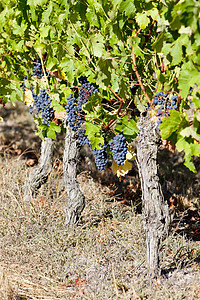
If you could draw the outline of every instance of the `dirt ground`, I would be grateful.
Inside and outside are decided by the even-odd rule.
[[[112,175],[110,167],[106,172],[98,172],[95,167],[93,158],[87,149],[82,150],[80,159],[78,179],[86,197],[86,207],[78,225],[74,230],[64,227],[66,195],[63,185],[62,170],[62,153],[64,136],[59,135],[55,145],[54,167],[47,183],[41,188],[37,197],[27,204],[23,202],[23,188],[30,170],[37,165],[40,153],[40,139],[34,135],[34,126],[32,118],[23,104],[18,104],[16,108],[8,105],[0,111],[5,122],[0,123],[0,169],[1,173],[0,188],[0,299],[16,299],[20,300],[31,299],[169,299],[200,299],[200,174],[199,159],[195,160],[197,173],[193,174],[183,166],[183,154],[171,153],[162,146],[159,153],[160,176],[165,197],[168,201],[172,220],[171,231],[162,248],[163,274],[158,280],[153,281],[148,278],[145,267],[146,247],[144,234],[142,226],[141,205],[141,191],[136,164],[133,165],[133,170],[121,181]]]

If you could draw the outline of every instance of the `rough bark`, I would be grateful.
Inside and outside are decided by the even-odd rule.
[[[47,181],[49,175],[52,169],[53,150],[53,146],[54,142],[51,138],[46,138],[46,139],[42,141],[41,148],[41,153],[38,166],[31,172],[25,186],[24,199],[24,201],[29,201],[33,195],[34,196],[37,192],[38,190],[41,186],[43,184]]]
[[[78,182],[76,173],[77,171],[77,165],[79,153],[79,149],[77,143],[76,137],[76,133],[67,125],[65,125],[66,129],[65,145],[64,150],[63,162],[64,182],[66,190],[68,194],[67,204],[66,211],[66,217],[65,224],[72,226],[77,222],[81,215],[81,213],[85,206],[85,198]]]
[[[149,273],[151,277],[157,277],[161,274],[160,261],[160,249],[163,241],[168,234],[169,226],[169,213],[168,206],[165,202],[160,183],[159,182],[157,159],[158,148],[160,141],[160,136],[156,127],[156,123],[152,122],[148,117],[141,116],[139,124],[140,132],[137,143],[137,161],[141,183],[142,191],[143,213],[143,222],[146,235],[147,253],[147,265]]]

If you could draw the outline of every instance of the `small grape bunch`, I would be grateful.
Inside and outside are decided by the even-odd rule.
[[[100,147],[103,149],[97,149],[95,146],[94,150],[91,151],[93,152],[95,159],[95,163],[98,169],[101,171],[105,169],[107,164],[107,152],[106,150],[107,146],[105,143],[104,145],[100,145]]]
[[[32,93],[34,101],[35,106],[38,112],[42,114],[42,116],[44,124],[49,124],[49,120],[50,122],[52,120],[54,116],[54,112],[52,108],[51,107],[51,102],[52,102],[49,95],[46,91],[45,89],[41,89],[39,95],[36,95],[32,89]],[[30,112],[31,114],[31,111]]]
[[[65,105],[67,115],[67,119],[68,123],[72,130],[76,131],[80,128],[81,124],[81,115],[82,111],[80,107],[79,108],[77,104],[77,100],[71,93],[70,96],[67,97],[68,102],[66,106]]]
[[[78,141],[81,146],[83,146],[87,144],[88,145],[90,145],[90,143],[87,135],[85,134],[86,130],[84,129],[79,129],[78,134]]]
[[[41,79],[44,75],[42,66],[41,61],[42,60],[38,59],[34,61],[33,64],[34,65],[33,69],[32,76],[36,76],[39,79]],[[45,71],[47,78],[50,78],[50,72],[46,70],[46,69],[45,67]]]
[[[178,102],[177,104],[178,98],[176,94],[171,96],[171,98],[169,98],[168,94],[161,91],[162,92],[157,92],[155,96],[153,98],[153,105],[154,109],[156,112],[156,117],[158,118],[157,125],[158,127],[162,122],[162,118],[168,116],[171,109],[176,110],[178,107]],[[153,108],[148,105],[148,110],[150,110]]]
[[[123,165],[126,159],[127,149],[127,143],[125,137],[124,138],[123,134],[119,134],[115,136],[114,139],[109,142],[110,149],[112,153],[114,159],[118,166]]]

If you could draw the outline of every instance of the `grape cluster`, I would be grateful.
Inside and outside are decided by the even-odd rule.
[[[85,133],[85,129],[79,129],[78,134],[78,140],[80,145],[83,146],[87,144],[90,148],[93,154],[95,159],[95,163],[98,169],[101,171],[105,169],[107,164],[107,152],[106,150],[107,146],[105,142],[104,145],[100,145],[101,149],[97,149],[95,146],[94,150],[92,150],[90,142],[87,135]]]
[[[38,59],[37,60],[33,62],[34,68],[33,66],[33,71],[32,76],[36,76],[39,79],[41,79],[44,75],[42,66],[41,61],[42,60]],[[49,79],[50,77],[50,72],[46,70],[46,67],[45,69],[46,75]]]
[[[121,134],[119,134],[115,136],[113,140],[109,142],[110,149],[112,153],[114,159],[118,166],[123,165],[126,159],[127,149],[127,143],[125,137]]]
[[[89,82],[88,81],[86,76],[81,76],[78,78],[78,82],[82,85],[85,83]]]
[[[169,111],[173,109],[176,110],[178,107],[177,99],[177,95],[176,94],[171,96],[171,98],[169,98],[167,93],[162,92],[158,92],[157,91],[156,96],[153,97],[153,107],[156,111],[156,115],[158,118],[157,126],[159,126],[162,122],[162,117],[168,116],[169,115]],[[149,105],[148,108],[149,110],[152,109]]]
[[[87,101],[90,96],[98,90],[94,88],[93,84],[87,81],[87,77],[80,76],[79,81],[82,85],[79,89],[78,97],[77,99],[77,103],[78,107],[82,108],[82,104],[83,105],[88,102]]]
[[[98,149],[96,148],[93,150],[92,151],[94,155],[95,159],[95,163],[98,169],[101,171],[105,169],[107,164],[107,153],[106,149],[107,145],[105,143],[104,145],[100,145],[100,147],[103,149]]]
[[[67,120],[69,125],[72,129],[72,130],[76,131],[80,128],[81,124],[81,113],[82,111],[80,107],[79,108],[77,104],[77,100],[71,93],[69,97],[67,97],[68,102],[66,106],[65,105],[67,116]]]
[[[22,87],[21,85],[23,92],[24,93],[25,93],[26,85],[25,84],[25,80],[27,80],[27,76],[26,74],[23,80]]]
[[[49,120],[50,122],[52,120],[54,116],[54,112],[52,108],[50,107],[52,102],[49,95],[46,91],[45,89],[41,89],[39,95],[36,95],[33,90],[35,88],[32,88],[32,95],[34,100],[34,104],[38,112],[42,114],[42,119],[43,117],[44,124],[49,124]],[[33,111],[33,107],[30,107],[30,113],[34,112]]]
[[[67,118],[69,126],[73,129],[72,130],[76,131],[80,128],[81,124],[81,121],[84,115],[84,113],[82,109],[83,104],[87,102],[89,97],[96,91],[97,91],[90,82],[87,81],[87,77],[83,76],[82,76],[78,79],[81,84],[82,84],[78,92],[78,96],[76,99],[72,94],[68,97],[67,98],[68,102],[66,106],[65,106],[67,114]]]
[[[78,134],[78,141],[81,146],[83,146],[87,144],[88,145],[90,145],[90,143],[87,135],[85,134],[86,130],[84,129],[79,129]]]

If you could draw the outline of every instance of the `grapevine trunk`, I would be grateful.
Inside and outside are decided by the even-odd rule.
[[[49,175],[52,169],[53,149],[54,142],[51,138],[47,138],[41,142],[41,153],[38,166],[31,172],[30,171],[29,177],[26,183],[25,188],[24,197],[24,201],[29,201],[32,196],[37,193],[37,191],[41,186],[43,184],[47,181]]]
[[[66,190],[68,194],[66,213],[66,217],[65,224],[74,226],[73,225],[77,222],[81,215],[82,210],[84,209],[85,203],[85,198],[79,184],[77,180],[77,174],[76,176],[78,158],[79,154],[79,150],[76,133],[71,129],[69,125],[65,124],[66,129],[65,144],[64,151],[63,162],[64,182]]]
[[[160,261],[160,249],[163,241],[168,234],[169,228],[169,213],[168,206],[165,202],[160,183],[159,182],[157,159],[158,146],[160,141],[160,135],[158,131],[157,124],[153,122],[147,116],[145,117],[141,116],[139,124],[140,130],[137,143],[137,160],[142,190],[143,214],[143,222],[146,235],[147,253],[147,267],[151,277],[157,277],[161,274]]]

